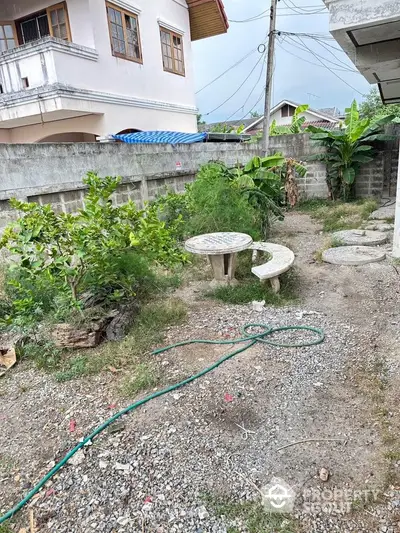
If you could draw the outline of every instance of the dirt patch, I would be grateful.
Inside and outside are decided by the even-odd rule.
[[[34,503],[34,512],[41,524],[39,530],[55,533],[147,531],[161,533],[211,531],[215,533],[230,531],[247,532],[246,526],[231,517],[217,516],[203,494],[224,495],[239,502],[259,500],[259,490],[277,475],[296,488],[298,526],[289,533],[351,532],[369,533],[385,526],[387,533],[398,531],[397,489],[400,460],[396,446],[400,432],[398,392],[400,384],[399,325],[399,276],[389,261],[355,268],[316,264],[313,253],[322,246],[325,236],[308,215],[292,213],[278,226],[271,240],[291,247],[296,255],[301,297],[298,305],[286,308],[266,308],[259,314],[247,306],[222,305],[201,297],[203,285],[189,281],[177,294],[190,305],[188,323],[168,329],[165,344],[196,338],[229,340],[240,335],[241,326],[252,321],[276,325],[312,325],[323,328],[327,336],[324,345],[284,350],[259,344],[188,386],[157,399],[123,419],[125,427],[115,434],[104,433],[86,452],[83,464],[64,468]],[[2,512],[17,502],[59,457],[80,438],[126,404],[117,393],[118,377],[111,373],[61,384],[23,362],[0,382],[0,488]],[[219,346],[197,344],[173,350],[155,357],[167,383],[195,374],[236,348],[231,344]],[[350,512],[329,514],[320,510],[305,514],[302,501],[305,489],[320,492],[326,489],[377,490],[384,501],[352,502]],[[321,467],[329,469],[331,479],[325,484],[317,476]],[[13,527],[27,527],[26,513],[20,515]],[[70,419],[76,420],[76,429],[71,433]]]

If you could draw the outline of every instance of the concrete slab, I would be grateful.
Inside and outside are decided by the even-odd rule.
[[[346,265],[353,266],[362,265],[370,263],[379,262],[385,259],[386,255],[385,251],[367,246],[343,246],[341,247],[331,248],[323,252],[322,257],[325,262],[336,265]]]
[[[382,232],[389,232],[394,231],[394,224],[383,223],[379,223],[379,220],[378,223],[373,224],[369,224],[364,228],[367,230],[377,231]]]
[[[390,205],[385,207],[381,207],[375,211],[370,214],[369,218],[371,220],[382,220],[391,219],[395,217],[395,204]]]
[[[341,242],[345,246],[357,245],[362,246],[372,246],[382,244],[387,241],[387,234],[383,232],[366,230],[344,230],[336,232],[332,235],[333,238]]]

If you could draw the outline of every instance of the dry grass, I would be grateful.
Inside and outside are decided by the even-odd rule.
[[[378,208],[377,201],[370,199],[364,199],[359,201],[346,203],[340,202],[314,201],[306,202],[299,206],[299,210],[307,213],[316,220],[323,224],[323,232],[333,232],[348,229],[356,229],[360,227],[364,221],[366,221],[371,213]]]

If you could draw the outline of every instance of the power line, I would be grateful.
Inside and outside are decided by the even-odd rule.
[[[264,15],[269,12],[269,9],[268,9],[259,14],[254,16],[247,19],[241,20],[229,20],[229,22],[239,23],[243,23],[248,22],[259,19],[259,18],[263,18],[266,16],[270,16],[268,15]]]
[[[286,1],[290,2],[291,6],[289,6],[285,0],[282,0],[282,1],[288,9],[292,11],[297,14],[308,14],[310,15],[314,14],[318,14],[324,11],[325,11],[325,7],[319,6],[318,5],[318,10],[312,12],[310,11],[305,10],[304,7],[299,7],[295,5],[293,1],[289,0]]]
[[[334,41],[335,39],[328,34],[324,33],[317,33],[311,34],[313,33],[290,32],[278,30],[279,35],[285,35],[299,37],[314,39],[318,39],[324,41]]]
[[[288,50],[281,45],[283,44],[279,42],[278,44],[280,48],[286,52],[294,57],[312,65],[317,67],[324,68],[322,65],[308,60]],[[332,66],[332,70],[335,70],[341,72],[349,72],[358,73],[359,75],[359,71],[355,70],[350,71],[345,69],[339,68],[333,68]],[[289,44],[291,43],[286,43]]]
[[[322,39],[318,38],[316,38],[313,40],[320,41],[324,42],[325,46],[326,46],[338,52],[340,52],[346,54],[346,53],[343,49],[333,46],[327,42],[325,40],[325,43]]]
[[[196,94],[198,94],[211,85],[215,82],[217,81],[234,68],[240,64],[253,54],[260,47],[256,47],[258,48],[255,48],[238,61],[221,74],[218,77],[211,81],[196,92]]]
[[[309,51],[312,55],[314,55],[321,64],[335,76],[349,87],[358,93],[362,96],[366,96],[362,93],[342,78],[335,72],[321,61],[321,60],[313,51],[308,48],[300,37],[299,38],[299,39],[302,43]]]
[[[257,67],[260,62],[264,57],[265,56],[265,52],[264,52],[257,61],[256,63],[248,75],[241,84],[236,91],[223,102],[218,106],[204,115],[205,116],[207,116],[219,109],[234,97],[240,90],[245,84],[251,76],[254,71]]]
[[[340,63],[336,63],[329,59],[329,60],[325,57],[320,55],[314,51],[312,51],[301,41],[303,43],[302,47],[293,37],[289,36],[288,37],[288,38],[290,42],[287,42],[287,44],[296,48],[297,49],[307,51],[311,53],[316,57],[318,56],[319,58],[324,60],[325,61],[330,61],[330,63],[340,68],[349,72],[359,72],[357,71],[346,64],[340,61]],[[301,38],[298,39],[301,40]]]
[[[319,41],[320,40],[315,40],[315,42],[316,42],[322,47],[338,61],[342,64],[348,68],[350,68],[350,65],[347,63],[343,61],[334,54],[324,43]]]
[[[314,15],[327,14],[326,8],[321,8],[315,11],[310,11],[304,10],[301,12],[296,11],[293,7],[288,6],[286,7],[277,8],[280,10],[286,10],[293,11],[288,13],[278,12],[277,15],[280,16],[299,16]],[[247,23],[256,21],[264,19],[271,16],[265,11],[251,18],[241,20],[237,20],[229,19],[229,22],[234,23]]]
[[[326,9],[322,7],[324,6],[316,5],[308,5],[304,6],[300,7],[302,8],[296,8],[301,10],[306,8],[315,9]],[[288,6],[289,7],[278,7],[277,10],[281,10],[294,9]]]
[[[224,122],[228,121],[233,117],[241,110],[243,109],[252,95],[259,83],[264,71],[265,63],[263,62],[259,77],[258,78],[255,84],[250,92],[247,97],[245,101],[240,108],[239,108],[227,118]],[[263,94],[264,92],[264,87],[263,89]],[[248,113],[249,114],[253,109]]]

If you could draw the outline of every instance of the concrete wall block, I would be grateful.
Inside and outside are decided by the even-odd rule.
[[[0,201],[4,201],[13,196],[22,194],[30,200],[53,204],[64,209],[75,209],[76,205],[69,206],[69,202],[78,202],[83,198],[82,178],[90,168],[102,175],[120,175],[125,182],[120,186],[114,201],[119,203],[131,199],[140,204],[165,192],[166,187],[183,193],[185,184],[191,182],[200,166],[210,161],[223,161],[229,166],[247,163],[250,158],[260,154],[261,146],[257,144],[213,143],[174,146],[166,145],[144,145],[77,143],[73,144],[51,144],[0,145],[0,171],[2,178],[0,193]],[[326,198],[326,168],[323,162],[306,161],[311,155],[323,152],[322,148],[310,140],[310,134],[271,137],[271,150],[305,162],[308,169],[307,178],[298,178],[299,185],[306,190],[318,185]],[[357,179],[358,190],[377,191],[390,172],[390,183],[397,182],[397,166],[398,156],[397,147],[391,148],[379,154],[371,164],[363,166]],[[388,153],[391,153],[392,163],[388,164]]]
[[[43,204],[55,204],[60,203],[60,205],[63,201],[62,193],[53,193],[49,194],[44,194],[40,195],[40,203]]]

